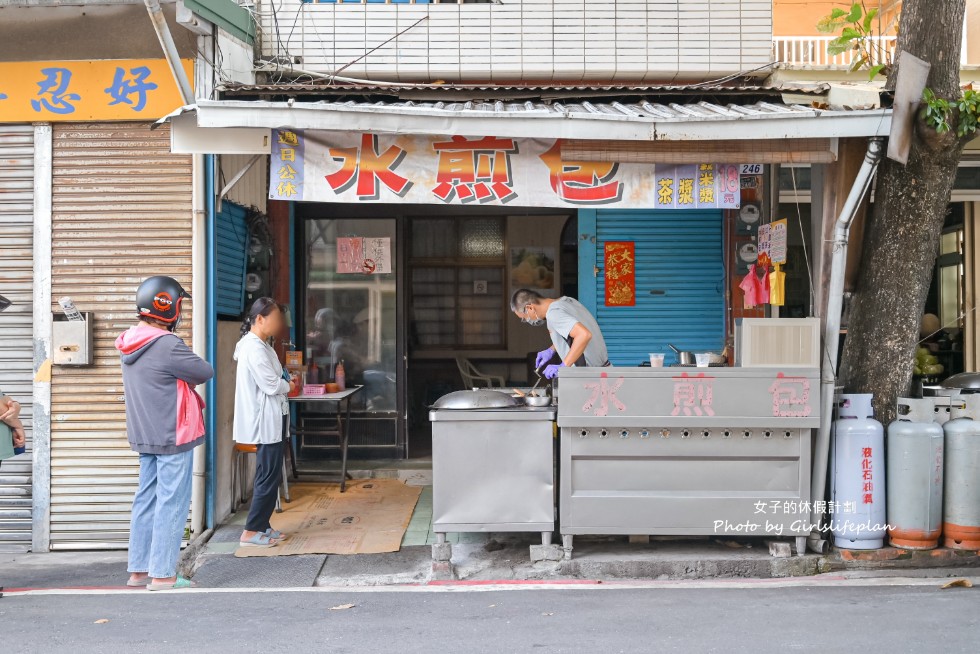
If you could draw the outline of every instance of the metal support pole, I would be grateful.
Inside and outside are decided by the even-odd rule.
[[[876,170],[884,152],[884,139],[880,137],[869,138],[865,158],[835,224],[827,309],[823,339],[824,357],[821,368],[821,413],[814,454],[811,481],[811,500],[813,504],[810,516],[813,527],[808,542],[813,551],[822,552],[826,549],[826,541],[819,529],[820,514],[815,510],[816,503],[825,499],[825,491],[830,445],[830,432],[832,424],[841,316],[843,300],[844,280],[850,227],[857,210],[870,187]]]

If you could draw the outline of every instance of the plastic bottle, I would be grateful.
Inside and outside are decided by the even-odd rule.
[[[314,357],[310,356],[309,359],[309,365],[307,375],[307,383],[313,385],[320,384],[320,372]]]
[[[335,381],[337,384],[340,391],[346,390],[346,386],[345,371],[343,364],[343,359],[337,365],[335,375]]]

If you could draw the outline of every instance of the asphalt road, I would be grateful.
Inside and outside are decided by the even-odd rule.
[[[502,590],[479,592],[196,592],[47,595],[8,595],[0,600],[0,642],[4,653],[186,652],[318,652],[364,654],[435,652],[478,654],[555,653],[759,653],[796,651],[853,652],[975,653],[980,650],[980,588],[939,590],[939,583],[929,586],[744,588],[690,588]],[[330,609],[352,603],[353,608]]]

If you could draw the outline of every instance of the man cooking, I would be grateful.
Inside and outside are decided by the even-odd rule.
[[[537,292],[529,289],[519,289],[512,294],[511,309],[523,322],[533,326],[547,324],[553,345],[537,354],[535,365],[536,369],[549,362],[557,350],[562,363],[547,365],[543,374],[548,379],[554,379],[562,367],[571,366],[603,367],[610,365],[605,341],[594,317],[582,304],[573,298],[565,296],[556,299],[546,298]]]

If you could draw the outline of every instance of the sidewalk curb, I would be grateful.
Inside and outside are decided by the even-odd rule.
[[[887,546],[876,550],[854,550],[838,549],[829,554],[828,558],[833,569],[838,570],[925,569],[964,568],[980,567],[980,551],[972,550],[960,550],[940,547],[929,550],[914,550]]]

